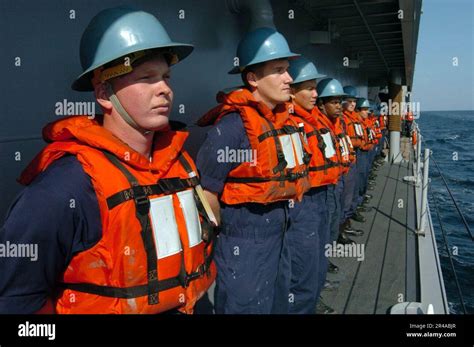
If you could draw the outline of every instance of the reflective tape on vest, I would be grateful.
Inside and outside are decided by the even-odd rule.
[[[369,131],[368,136],[370,141],[374,140],[375,136],[375,134],[373,130],[371,129],[369,129]]]
[[[173,198],[171,194],[150,200],[150,215],[158,259],[161,259],[178,253],[182,251],[182,243],[180,239],[175,212],[173,205]],[[192,190],[187,190],[176,193],[184,216],[189,243],[189,247],[193,247],[199,244],[202,240],[201,233],[202,233],[200,221]]]
[[[335,153],[336,154],[333,144],[331,135],[329,132],[325,134],[321,134],[322,137],[325,144],[325,157],[329,159],[330,158],[334,157]]]
[[[339,138],[339,141],[341,150],[341,154],[344,158],[345,157],[349,155],[349,151],[347,147],[347,143],[341,138]]]
[[[361,137],[363,136],[363,129],[361,125],[359,124],[354,124],[355,126],[355,130],[357,135]]]
[[[295,133],[291,135],[291,139],[295,150],[296,155],[299,165],[300,165],[304,164],[303,157],[303,147],[301,141],[300,135],[297,133]]]
[[[350,148],[352,149],[354,148],[351,140],[349,136],[347,134],[346,136],[346,140]]]
[[[187,190],[176,193],[180,202],[180,206],[184,214],[190,248],[195,246],[202,242],[202,233],[198,210],[195,202],[193,190]]]
[[[287,163],[286,168],[293,168],[297,165],[304,165],[303,158],[303,147],[298,133],[295,133],[291,135],[283,135],[279,136],[280,143],[281,143],[284,156]]]
[[[178,253],[182,251],[182,248],[177,225],[173,205],[173,200],[172,195],[168,195],[157,198],[150,199],[150,214],[157,253],[158,260]]]

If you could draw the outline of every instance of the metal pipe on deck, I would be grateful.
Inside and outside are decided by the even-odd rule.
[[[404,98],[402,84],[402,72],[399,70],[392,70],[390,78],[391,80],[389,87],[389,91],[390,99],[393,105],[400,105],[397,107],[392,107],[389,110],[389,127],[390,135],[389,140],[390,148],[389,161],[396,163],[401,162],[400,145],[401,119],[402,110],[400,106]]]

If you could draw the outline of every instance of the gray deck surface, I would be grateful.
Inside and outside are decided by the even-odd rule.
[[[367,192],[374,196],[369,205],[373,207],[371,211],[363,214],[366,218],[366,223],[351,222],[354,228],[361,229],[365,232],[363,236],[352,238],[357,242],[365,245],[365,258],[362,262],[353,257],[329,258],[333,263],[339,267],[339,274],[328,274],[327,280],[338,285],[337,289],[323,290],[322,295],[323,301],[338,313],[351,314],[386,314],[392,305],[406,301],[415,301],[418,295],[417,280],[417,264],[415,226],[414,190],[412,184],[403,181],[403,177],[412,175],[412,161],[404,161],[399,164],[391,164],[387,162],[377,171],[376,186],[374,190]],[[409,159],[409,154],[405,152],[403,157]]]

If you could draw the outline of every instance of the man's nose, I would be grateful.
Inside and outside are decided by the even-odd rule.
[[[288,72],[287,70],[284,75],[284,79],[286,84],[290,84],[294,81],[293,80],[291,76]]]
[[[156,95],[162,95],[169,96],[172,94],[172,90],[171,87],[167,81],[163,80],[157,83],[156,90]]]

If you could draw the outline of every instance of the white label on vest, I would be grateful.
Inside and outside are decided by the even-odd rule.
[[[350,148],[353,149],[353,145],[351,140],[349,136],[347,134],[346,136],[346,140]]]
[[[325,157],[328,158],[332,158],[336,153],[333,144],[331,135],[329,132],[325,134],[321,134],[325,144]]]
[[[357,135],[359,136],[363,136],[363,130],[361,125],[359,124],[355,124],[355,130]]]
[[[371,128],[369,134],[369,139],[372,140],[376,139],[375,138],[375,134],[373,130]]]
[[[150,200],[150,214],[155,242],[157,249],[157,255],[158,259],[164,258],[179,253],[182,249],[182,248],[177,225],[173,205],[172,195],[168,195]]]
[[[340,145],[341,149],[341,155],[343,156],[347,156],[349,154],[346,142],[345,143],[344,139],[339,138]]]
[[[304,164],[303,159],[303,147],[301,142],[301,138],[299,134],[297,133],[295,133],[291,135],[291,137],[295,151],[297,159],[299,165],[303,165]]]
[[[193,190],[187,190],[176,193],[180,202],[180,206],[184,215],[189,242],[189,246],[193,247],[197,245],[202,241],[201,232],[201,226],[198,211],[195,202],[194,197]]]
[[[293,148],[292,141],[290,135],[283,135],[278,137],[281,143],[285,159],[287,163],[286,169],[287,168],[293,168],[296,166],[296,162]]]

